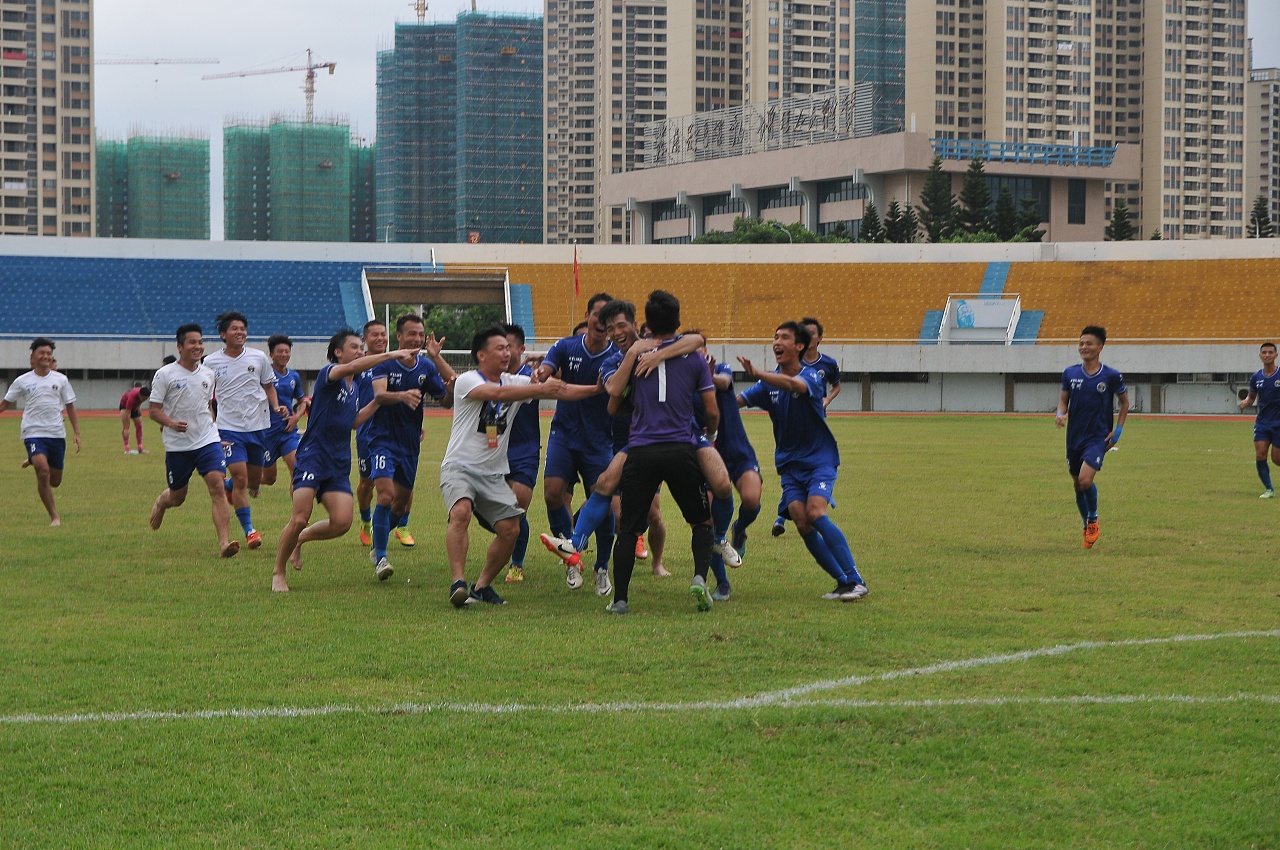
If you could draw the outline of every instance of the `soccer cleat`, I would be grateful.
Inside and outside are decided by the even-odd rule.
[[[785,532],[785,519],[779,516],[775,521],[771,530],[772,537],[777,537],[782,536]]]
[[[638,535],[635,548],[635,555],[638,560],[646,560],[651,556],[644,540],[643,535]]]
[[[607,569],[595,569],[595,591],[598,596],[605,596],[612,592],[612,586],[609,578]]]
[[[263,542],[260,533],[253,529],[246,537],[246,544],[250,550],[255,550],[261,547]]]
[[[579,589],[583,584],[581,568],[575,564],[569,564],[566,568],[566,584],[571,589]]]
[[[450,596],[450,603],[456,608],[461,608],[466,605],[470,596],[470,591],[465,580],[457,580],[451,585]]]
[[[1100,535],[1098,522],[1095,519],[1087,523],[1084,529],[1083,536],[1083,547],[1087,549],[1092,548],[1098,540]]]
[[[394,531],[394,536],[404,548],[411,548],[415,546],[416,542],[406,528],[397,527]]]
[[[127,455],[136,455],[139,453],[135,450],[124,449],[124,454]]]
[[[520,582],[524,580],[523,568],[521,566],[511,565],[504,580],[507,583],[511,583]]]
[[[740,556],[745,555],[745,550],[747,539],[747,533],[745,528],[740,526],[739,522],[735,521],[731,527],[731,536],[730,540],[733,548]]]
[[[476,588],[472,586],[465,604],[473,604],[482,603],[494,605],[505,605],[507,601],[495,592],[490,585],[482,588]]]
[[[718,584],[715,590],[711,593],[711,597],[714,602],[726,602],[730,600],[731,590],[731,585],[727,584]]]
[[[869,590],[864,584],[853,584],[848,591],[840,595],[840,600],[846,602],[856,601],[865,597],[869,594]]]
[[[712,552],[720,555],[725,565],[731,568],[738,568],[743,564],[742,559],[737,551],[731,546],[727,540],[723,540],[713,543]]]
[[[149,451],[139,445],[139,447],[136,453],[142,455],[149,454]]]
[[[840,600],[844,594],[851,592],[854,586],[851,584],[839,583],[833,590],[825,594],[821,597],[823,600],[836,601]]]
[[[1259,497],[1261,499],[1271,499],[1275,497],[1274,490],[1272,489],[1268,489],[1263,492]]]
[[[628,604],[627,600],[616,600],[605,607],[606,614],[607,613],[619,615],[624,615],[628,613]]]
[[[708,590],[705,579],[700,576],[695,576],[690,587],[690,593],[694,598],[698,611],[706,612],[711,609],[713,600],[711,595]]]
[[[375,575],[379,581],[385,581],[394,574],[394,570],[386,557],[382,557],[377,562],[374,569]]]
[[[539,538],[545,547],[571,567],[576,567],[580,562],[580,555],[575,548],[571,540],[546,533],[542,533]]]
[[[371,526],[371,522],[361,522],[359,534],[359,542],[364,546],[372,546]]]

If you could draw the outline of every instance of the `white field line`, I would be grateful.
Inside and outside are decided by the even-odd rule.
[[[179,720],[302,718],[336,715],[423,715],[437,713],[481,714],[548,713],[616,713],[718,711],[748,708],[825,706],[863,708],[922,708],[960,706],[1046,705],[1110,705],[1170,703],[1197,705],[1236,703],[1280,703],[1280,695],[1246,694],[1211,696],[1143,694],[1129,695],[1086,695],[1055,697],[1005,697],[909,700],[812,699],[808,695],[860,685],[1056,656],[1083,650],[1147,646],[1219,640],[1280,637],[1280,630],[1185,635],[1115,641],[1090,641],[940,663],[932,665],[824,681],[723,701],[669,702],[627,701],[623,702],[546,705],[518,703],[405,703],[386,706],[340,705],[246,709],[216,709],[193,711],[146,711],[40,715],[26,714],[0,716],[0,725],[39,724],[54,725]]]

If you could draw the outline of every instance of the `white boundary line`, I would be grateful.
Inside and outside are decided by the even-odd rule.
[[[149,711],[69,714],[24,714],[0,716],[0,726],[28,724],[54,725],[181,720],[304,718],[337,715],[391,716],[442,713],[474,714],[555,713],[625,713],[715,711],[769,707],[929,708],[934,707],[1026,705],[1112,705],[1172,703],[1194,705],[1234,703],[1280,704],[1280,695],[1238,694],[1218,697],[1186,695],[1136,695],[1041,697],[1004,697],[921,700],[891,700],[805,699],[811,694],[867,684],[1062,655],[1082,650],[1147,646],[1232,639],[1280,637],[1280,630],[1181,635],[1159,638],[1083,642],[939,663],[932,665],[817,682],[726,701],[670,702],[621,702],[553,705],[465,703],[405,703],[382,707],[334,705],[306,708],[219,709],[181,712]]]

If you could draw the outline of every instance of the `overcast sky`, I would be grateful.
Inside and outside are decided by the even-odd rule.
[[[96,58],[217,58],[219,65],[100,65],[96,72],[96,120],[100,137],[126,138],[135,128],[150,132],[182,130],[203,133],[211,139],[213,212],[211,226],[214,239],[222,237],[221,130],[227,116],[267,117],[274,112],[304,113],[303,71],[202,82],[204,74],[254,69],[280,68],[305,64],[307,47],[314,51],[314,61],[337,62],[336,74],[319,73],[315,103],[316,115],[334,114],[348,117],[355,133],[371,141],[375,137],[376,51],[390,46],[396,22],[416,19],[411,0],[217,0],[205,4],[172,0],[94,0]],[[1256,67],[1280,67],[1280,1],[1250,0],[1250,35],[1254,41]],[[480,11],[542,13],[541,0],[477,0]],[[430,0],[427,21],[451,21],[471,4],[469,0]]]

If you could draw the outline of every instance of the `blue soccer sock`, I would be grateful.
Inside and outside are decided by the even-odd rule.
[[[586,548],[588,540],[611,514],[611,497],[593,492],[579,512],[572,536],[573,546],[580,551]]]
[[[711,505],[711,511],[715,540],[724,541],[733,519],[734,507],[734,500],[731,496],[725,499],[713,498]]]
[[[845,583],[844,571],[837,562],[833,554],[820,533],[815,530],[810,530],[809,532],[801,535],[806,547],[822,569],[830,574],[839,583]]]
[[[562,505],[554,509],[549,508],[547,513],[551,534],[557,537],[567,538],[572,535],[574,525],[572,515],[567,506]]]
[[[1274,490],[1270,473],[1268,461],[1264,459],[1256,461],[1257,472],[1261,482],[1266,490]]]
[[[1096,483],[1085,491],[1085,495],[1088,512],[1087,522],[1096,522],[1098,518],[1098,491]]]
[[[846,537],[828,516],[822,516],[813,523],[814,529],[819,532],[843,571],[846,583],[865,584],[856,567],[855,561]]]
[[[750,526],[758,517],[761,511],[761,506],[757,505],[753,508],[749,509],[744,503],[739,510],[737,525],[740,530],[744,530]]]
[[[612,511],[608,510],[604,521],[600,523],[596,530],[597,556],[595,566],[595,570],[608,570],[615,538],[615,526]]]
[[[1075,494],[1077,507],[1083,522],[1088,523],[1088,504],[1086,492],[1082,490],[1076,490]]]
[[[372,508],[366,508],[359,511],[360,517],[362,523],[371,523],[372,519]]]
[[[390,507],[378,503],[372,510],[372,526],[373,552],[375,560],[386,557],[388,542],[392,525],[392,513]]]
[[[719,586],[729,586],[729,581],[723,558],[720,554],[713,552],[710,559],[709,566]]]
[[[247,535],[254,531],[251,519],[251,507],[235,508],[235,514],[242,527],[243,531]]]
[[[399,515],[397,521],[393,515],[395,522],[393,527],[398,528],[407,528],[409,521],[409,512]]]
[[[233,491],[233,479],[230,477],[226,477],[223,484],[225,491],[229,493]]]
[[[521,515],[520,520],[519,532],[511,556],[511,565],[518,567],[523,567],[523,562],[525,558],[530,537],[530,527],[526,515]]]

